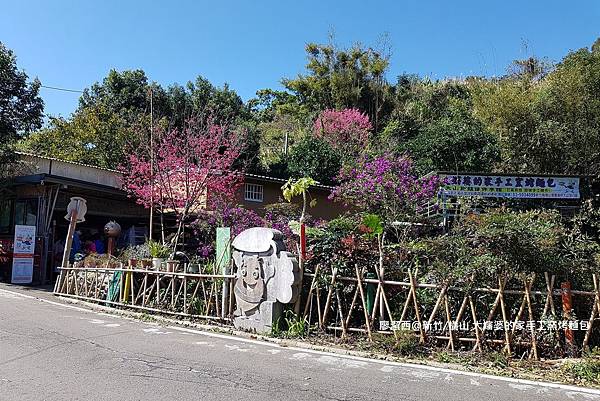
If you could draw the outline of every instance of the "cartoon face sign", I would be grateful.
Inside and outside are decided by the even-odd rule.
[[[242,266],[240,270],[240,276],[246,288],[253,290],[256,286],[258,282],[261,277],[260,270],[261,260],[256,257],[246,257]]]
[[[242,264],[238,272],[238,276],[235,285],[234,292],[238,301],[238,304],[243,312],[248,312],[256,308],[263,299],[265,294],[265,285],[262,274],[262,259],[257,256],[244,256],[242,260]]]

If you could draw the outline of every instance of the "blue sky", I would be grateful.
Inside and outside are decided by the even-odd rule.
[[[507,1],[343,1],[224,1],[128,1],[124,0],[82,1],[56,1],[1,0],[0,5],[0,40],[16,52],[19,64],[30,76],[39,78],[44,85],[82,89],[103,78],[110,69],[144,69],[150,79],[165,85],[175,82],[184,83],[201,74],[218,86],[226,82],[246,100],[263,87],[279,88],[281,77],[292,77],[304,71],[305,60],[304,45],[308,42],[327,43],[329,33],[334,31],[337,44],[344,47],[356,42],[374,46],[385,33],[392,50],[389,78],[405,72],[440,78],[470,75],[501,75],[513,59],[534,55],[557,61],[569,51],[590,45],[600,34],[600,1]],[[42,89],[47,114],[67,116],[76,108],[78,99],[77,94]]]

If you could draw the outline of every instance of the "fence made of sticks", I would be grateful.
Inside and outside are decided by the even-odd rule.
[[[129,268],[108,268],[62,267],[54,289],[55,294],[115,307],[124,307],[152,313],[163,313],[180,316],[216,320],[226,323],[231,321],[234,306],[233,287],[233,274],[186,273]]]
[[[600,344],[600,278],[595,274],[590,275],[590,291],[571,289],[567,295],[553,275],[546,273],[539,275],[531,274],[526,277],[498,278],[496,286],[480,287],[473,277],[470,286],[427,283],[417,269],[405,271],[399,280],[397,271],[393,280],[385,278],[386,271],[368,275],[368,268],[354,266],[354,275],[341,275],[338,268],[317,266],[314,271],[304,273],[303,292],[296,310],[308,323],[308,327],[343,337],[360,336],[372,341],[375,335],[395,335],[400,331],[413,333],[422,345],[433,345],[451,350],[483,351],[487,349],[501,350],[511,355],[536,359],[560,348],[578,352]],[[64,267],[55,285],[55,294],[115,307],[123,307],[153,313],[160,313],[218,321],[223,324],[231,324],[235,307],[233,292],[234,274],[189,273],[127,268],[107,268]],[[562,301],[565,294],[572,298],[572,309],[565,312]]]
[[[530,274],[526,277],[498,278],[496,286],[478,287],[476,279],[472,278],[470,285],[435,284],[424,282],[417,269],[406,270],[400,280],[385,279],[385,272],[375,268],[376,274],[367,275],[367,268],[354,266],[354,274],[342,276],[338,268],[317,266],[313,272],[305,272],[305,297],[301,311],[309,325],[347,337],[359,333],[372,340],[375,334],[397,334],[399,330],[413,332],[421,344],[435,343],[450,350],[468,350],[501,349],[509,355],[527,356],[536,359],[551,350],[555,355],[557,346],[577,352],[599,344],[598,325],[594,326],[600,315],[600,278],[595,274],[589,275],[592,291],[571,289],[567,295],[554,276],[547,273],[540,275]],[[572,302],[572,309],[564,311],[562,299],[566,295]],[[553,349],[547,351],[548,343]]]

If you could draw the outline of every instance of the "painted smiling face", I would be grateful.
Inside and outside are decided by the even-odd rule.
[[[244,263],[240,271],[240,275],[245,287],[251,291],[255,289],[258,282],[261,277],[260,273],[261,261],[258,257],[254,256],[255,257],[247,257],[244,259]]]
[[[238,303],[241,309],[246,313],[256,308],[263,299],[265,292],[265,284],[262,275],[262,259],[256,256],[245,256],[243,260],[242,266],[240,267],[235,285],[234,291],[237,297]]]

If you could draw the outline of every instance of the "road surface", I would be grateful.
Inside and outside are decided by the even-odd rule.
[[[28,295],[17,294],[11,286],[1,285],[0,290],[0,401],[48,400],[228,400],[421,400],[426,401],[477,400],[600,400],[600,393],[585,393],[573,388],[554,388],[527,383],[503,380],[451,371],[341,356],[176,327],[165,327],[89,310],[85,308],[62,303],[46,294],[44,300],[36,299],[36,291],[27,291]]]

